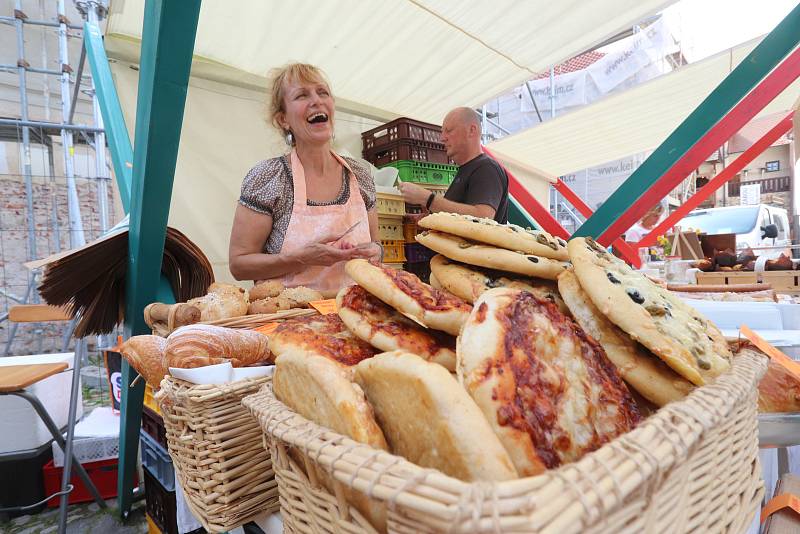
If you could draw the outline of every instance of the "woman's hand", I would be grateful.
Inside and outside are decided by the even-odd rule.
[[[356,246],[356,248],[361,250],[365,255],[361,257],[370,260],[375,260],[379,262],[382,260],[383,251],[382,246],[375,242],[368,242]]]
[[[303,265],[329,266],[342,261],[359,258],[369,259],[376,253],[373,248],[362,245],[355,245],[345,242],[340,242],[337,235],[329,235],[322,238],[317,242],[309,244],[296,254],[296,260]],[[375,245],[378,255],[380,255],[380,248]],[[374,245],[372,242],[366,245]]]

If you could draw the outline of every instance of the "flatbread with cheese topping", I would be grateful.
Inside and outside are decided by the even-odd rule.
[[[531,476],[576,460],[633,428],[641,418],[632,397],[600,345],[554,305],[527,292],[497,287],[486,292],[478,299],[458,341],[458,373],[460,381],[481,409],[511,457],[520,476]]]
[[[682,399],[692,391],[693,385],[687,380],[679,375],[656,356],[634,340],[600,313],[580,286],[577,278],[571,269],[559,275],[558,286],[561,294],[573,317],[586,333],[599,342],[625,382],[649,401],[660,407],[670,402]]]
[[[549,300],[557,305],[562,312],[569,313],[568,309],[561,298],[556,284],[552,281],[521,276],[499,271],[467,265],[450,260],[441,255],[435,255],[430,262],[431,271],[442,288],[471,304],[482,294],[487,290],[498,287],[508,287],[528,291],[541,298]]]
[[[422,228],[439,231],[513,251],[518,251],[542,257],[565,261],[568,260],[567,244],[563,239],[555,237],[545,231],[526,229],[513,224],[501,224],[491,219],[438,211],[419,220],[418,225]]]
[[[697,385],[703,385],[729,369],[732,354],[723,336],[714,324],[705,318],[696,310],[614,256],[590,238],[576,238],[569,241],[568,248],[575,273],[581,286],[599,311],[622,330],[655,354],[680,375]]]
[[[277,356],[291,352],[325,357],[346,368],[350,368],[363,360],[371,357],[378,353],[370,344],[360,339],[350,332],[338,315],[334,314],[316,315],[288,320],[280,324],[269,337],[270,350]]]
[[[511,460],[473,400],[446,369],[407,352],[395,351],[382,354],[360,363],[356,368],[355,380],[363,389],[381,427],[392,452],[422,467],[437,469],[448,475],[464,481],[498,481],[515,479],[517,475]]]
[[[408,317],[429,328],[443,331],[457,336],[461,327],[468,317],[471,306],[458,298],[424,283],[415,275],[406,271],[389,268],[361,259],[349,260],[345,268],[348,275],[359,285],[370,293]]]
[[[455,338],[447,333],[427,329],[410,320],[358,285],[341,289],[336,299],[339,315],[345,324],[355,335],[383,351],[402,350],[418,355],[426,360],[442,365],[450,371],[454,373],[456,360],[455,345]]]
[[[568,263],[540,256],[513,251],[484,244],[461,237],[430,230],[426,230],[415,237],[418,242],[440,254],[452,260],[472,265],[535,277],[553,280],[568,267]]]

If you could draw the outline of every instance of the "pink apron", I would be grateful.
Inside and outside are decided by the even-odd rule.
[[[290,221],[282,244],[281,253],[297,251],[329,234],[341,235],[355,223],[361,221],[359,225],[345,237],[344,241],[354,244],[361,244],[371,241],[367,212],[356,177],[349,165],[338,155],[331,151],[335,159],[348,171],[349,189],[349,200],[343,205],[309,206],[307,202],[306,181],[303,167],[294,149],[290,155],[294,197],[294,201]],[[281,280],[285,287],[305,286],[320,291],[328,298],[333,297],[340,288],[351,284],[352,280],[344,271],[344,261],[328,266],[320,266],[310,265],[296,273],[284,275]]]

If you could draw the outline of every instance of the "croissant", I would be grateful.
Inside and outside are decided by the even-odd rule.
[[[209,325],[196,324],[177,328],[167,339],[165,358],[169,367],[189,368],[222,363],[229,361],[236,367],[272,362],[273,358],[268,346],[268,337],[256,331],[232,329]]]
[[[167,338],[151,335],[141,335],[131,337],[120,346],[120,353],[146,381],[153,389],[158,389],[162,380],[168,371],[164,355],[167,344]]]

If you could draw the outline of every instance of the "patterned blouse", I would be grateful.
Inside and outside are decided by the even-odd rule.
[[[273,220],[272,230],[265,243],[264,252],[275,255],[280,252],[289,224],[293,207],[293,179],[288,155],[261,161],[248,172],[243,182],[239,201],[241,205],[259,213],[271,215]],[[369,212],[376,204],[376,193],[374,181],[369,169],[352,158],[343,157],[355,174],[365,206]],[[342,188],[334,201],[320,203],[308,200],[307,205],[312,206],[339,205],[346,204],[350,197],[350,188],[347,170],[343,168]]]

